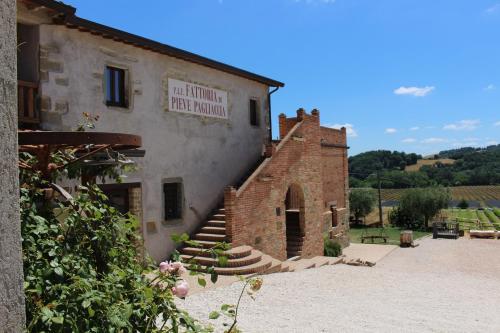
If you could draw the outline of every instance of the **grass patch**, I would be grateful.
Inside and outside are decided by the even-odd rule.
[[[382,228],[372,228],[364,226],[352,226],[349,231],[350,240],[354,243],[361,243],[361,237],[364,235],[380,235],[382,231]],[[386,244],[391,245],[400,245],[400,234],[403,229],[391,226],[389,226],[384,228],[385,234],[388,238]],[[432,234],[430,232],[420,231],[413,231],[413,240]],[[375,239],[374,244],[385,244],[383,239]],[[365,240],[365,244],[372,244],[371,240]]]

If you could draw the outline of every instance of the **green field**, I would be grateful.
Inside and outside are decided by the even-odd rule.
[[[458,209],[449,209],[445,210],[443,215],[448,220],[453,221],[457,221],[460,225],[461,230],[469,230],[473,229],[480,230],[500,230],[500,208],[493,209],[487,208],[483,210],[477,209]]]
[[[500,200],[500,186],[461,186],[457,187],[449,187],[451,193],[452,199],[458,201],[463,199],[469,201],[476,201],[481,202],[485,206],[484,202],[491,200]],[[399,200],[401,196],[407,189],[382,189],[381,193],[382,195],[382,200],[387,201]]]
[[[382,232],[382,228],[372,228],[364,226],[352,226],[349,231],[350,240],[354,243],[361,243],[361,238],[364,233],[370,235],[378,235]],[[385,234],[388,238],[387,244],[394,245],[400,245],[400,233],[402,229],[395,227],[389,226],[384,228],[385,230]],[[414,240],[431,234],[429,232],[413,231],[413,238]],[[377,244],[384,244],[384,241],[381,239],[376,239],[374,243]],[[365,244],[371,244],[371,240],[365,240]]]

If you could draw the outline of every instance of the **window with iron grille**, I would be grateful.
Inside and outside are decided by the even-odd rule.
[[[111,106],[124,107],[128,107],[128,99],[126,91],[126,84],[127,74],[126,70],[119,68],[108,66],[106,66],[105,76],[106,84],[106,105]]]
[[[250,119],[250,124],[253,126],[259,126],[258,107],[258,105],[257,100],[253,99],[250,99],[249,105]]]
[[[164,198],[165,220],[180,219],[182,216],[182,183],[163,183]]]

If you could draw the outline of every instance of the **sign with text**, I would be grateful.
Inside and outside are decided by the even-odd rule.
[[[194,115],[228,119],[227,101],[227,92],[220,90],[174,79],[168,78],[168,95],[169,111],[185,113]]]

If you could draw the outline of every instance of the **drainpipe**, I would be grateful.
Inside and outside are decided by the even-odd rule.
[[[269,142],[272,142],[272,123],[271,104],[271,95],[276,92],[279,88],[279,85],[272,90],[268,92],[268,109],[269,127]]]

